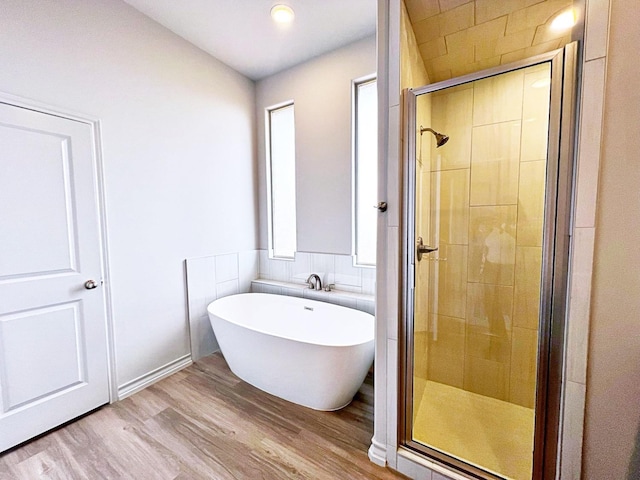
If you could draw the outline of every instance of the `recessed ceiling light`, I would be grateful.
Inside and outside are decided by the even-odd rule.
[[[557,31],[567,30],[573,27],[576,23],[576,17],[573,7],[556,16],[551,23],[550,28]]]
[[[289,23],[293,21],[295,15],[293,9],[287,5],[279,4],[272,7],[271,11],[271,15],[274,21],[278,23]]]

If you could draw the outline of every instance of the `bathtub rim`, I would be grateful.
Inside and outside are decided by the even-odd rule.
[[[343,306],[317,300],[309,299],[302,297],[297,297],[266,293],[242,293],[231,295],[214,300],[207,305],[207,312],[210,322],[212,315],[222,320],[233,324],[245,329],[254,331],[271,337],[284,339],[309,345],[314,345],[329,348],[348,348],[367,344],[375,341],[375,316],[367,312],[362,311]],[[321,342],[305,340],[284,335],[277,335],[272,332],[266,331],[262,329],[237,323],[215,313],[210,310],[211,305],[229,298],[244,296],[250,296],[255,296],[282,297],[296,301],[314,304],[324,307],[328,306],[331,308],[345,309],[357,315],[366,315],[371,321],[371,337],[363,341],[340,344],[329,344]]]

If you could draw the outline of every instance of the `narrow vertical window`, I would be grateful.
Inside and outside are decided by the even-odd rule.
[[[294,105],[290,103],[285,105],[267,109],[267,177],[268,199],[269,246],[270,256],[280,258],[294,258],[296,246],[296,207],[295,184],[295,146]]]
[[[354,179],[353,184],[354,194],[353,217],[354,247],[355,265],[374,266],[376,261],[376,246],[377,218],[375,206],[377,202],[377,88],[375,79],[369,79],[354,82],[353,135],[353,165]]]

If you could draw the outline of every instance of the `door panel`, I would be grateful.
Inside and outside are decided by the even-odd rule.
[[[0,102],[0,246],[0,397],[0,452],[9,448],[109,401],[104,297],[101,282],[101,249],[94,175],[95,161],[92,128],[89,124]],[[88,289],[83,284],[90,279],[96,281],[96,288]]]
[[[12,125],[1,125],[0,130],[0,143],[3,147],[3,174],[0,178],[0,189],[4,202],[10,202],[14,208],[3,210],[3,227],[12,233],[4,239],[0,260],[0,279],[21,275],[40,275],[60,271],[70,271],[75,269],[72,214],[67,207],[70,198],[69,159],[69,143],[66,138],[17,128]],[[49,239],[48,248],[40,248],[43,235]]]
[[[0,326],[0,335],[3,341],[3,349],[0,355],[0,376],[3,385],[8,385],[3,400],[4,411],[9,412],[17,408],[39,400],[85,381],[84,362],[85,353],[78,341],[80,334],[80,318],[78,301],[55,306],[40,308],[5,316]],[[28,376],[24,374],[25,370],[29,372]]]

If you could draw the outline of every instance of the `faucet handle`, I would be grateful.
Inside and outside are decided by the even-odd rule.
[[[335,288],[335,284],[328,284],[326,285],[325,285],[324,289],[326,292],[330,292],[332,289],[332,287]]]

